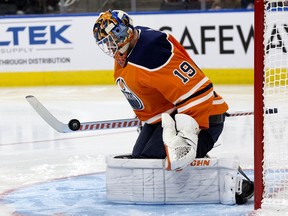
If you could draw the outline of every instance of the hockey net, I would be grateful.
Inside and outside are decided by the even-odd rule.
[[[255,159],[255,209],[261,208],[264,209],[288,210],[288,52],[288,1],[262,0],[255,1],[255,93],[254,107],[255,111],[254,128],[255,147],[254,151]],[[276,108],[277,113],[273,114],[264,112],[266,109]]]

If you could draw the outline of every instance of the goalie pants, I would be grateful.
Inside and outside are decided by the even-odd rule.
[[[132,157],[137,158],[157,158],[164,159],[166,156],[166,154],[162,137],[163,128],[162,127],[161,122],[154,124],[144,124],[144,125],[134,146],[132,153]],[[221,134],[223,130],[224,124],[224,120],[218,123],[210,123],[209,128],[205,130],[201,130],[198,136],[198,142],[196,158],[203,158],[211,150]]]

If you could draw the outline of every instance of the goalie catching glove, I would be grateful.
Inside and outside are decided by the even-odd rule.
[[[175,122],[169,114],[163,112],[162,117],[163,137],[166,153],[165,170],[178,170],[182,169],[194,161],[196,154],[198,140],[199,126],[195,119],[188,115],[184,114],[175,114]],[[174,126],[176,122],[176,127]]]

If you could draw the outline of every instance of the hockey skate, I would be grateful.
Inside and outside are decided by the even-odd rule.
[[[237,194],[236,192],[236,203],[240,205],[247,203],[248,199],[250,199],[254,194],[254,182],[252,181],[247,180],[243,179],[242,186],[242,192],[241,194]]]
[[[125,155],[120,155],[114,156],[114,158],[121,159],[133,159],[135,158],[131,155],[133,154],[123,154]]]

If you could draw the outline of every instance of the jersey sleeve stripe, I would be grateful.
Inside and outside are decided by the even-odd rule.
[[[225,103],[226,102],[222,99],[217,99],[219,100],[213,100],[213,105],[217,105]]]
[[[179,105],[183,104],[189,100],[202,94],[208,91],[213,88],[213,84],[211,83],[204,88],[196,92],[188,97],[184,100],[180,102],[177,104],[175,105],[177,106],[181,106]]]
[[[178,108],[178,113],[184,112],[186,110],[198,105],[199,104],[207,100],[212,97],[213,97],[214,94],[212,90],[210,93],[205,96],[198,99],[189,103],[186,105],[182,107]]]
[[[204,78],[199,82],[188,92],[180,97],[175,101],[174,102],[173,104],[176,105],[180,101],[184,100],[189,97],[189,96],[194,94],[202,85],[208,81],[208,78],[206,77]]]

